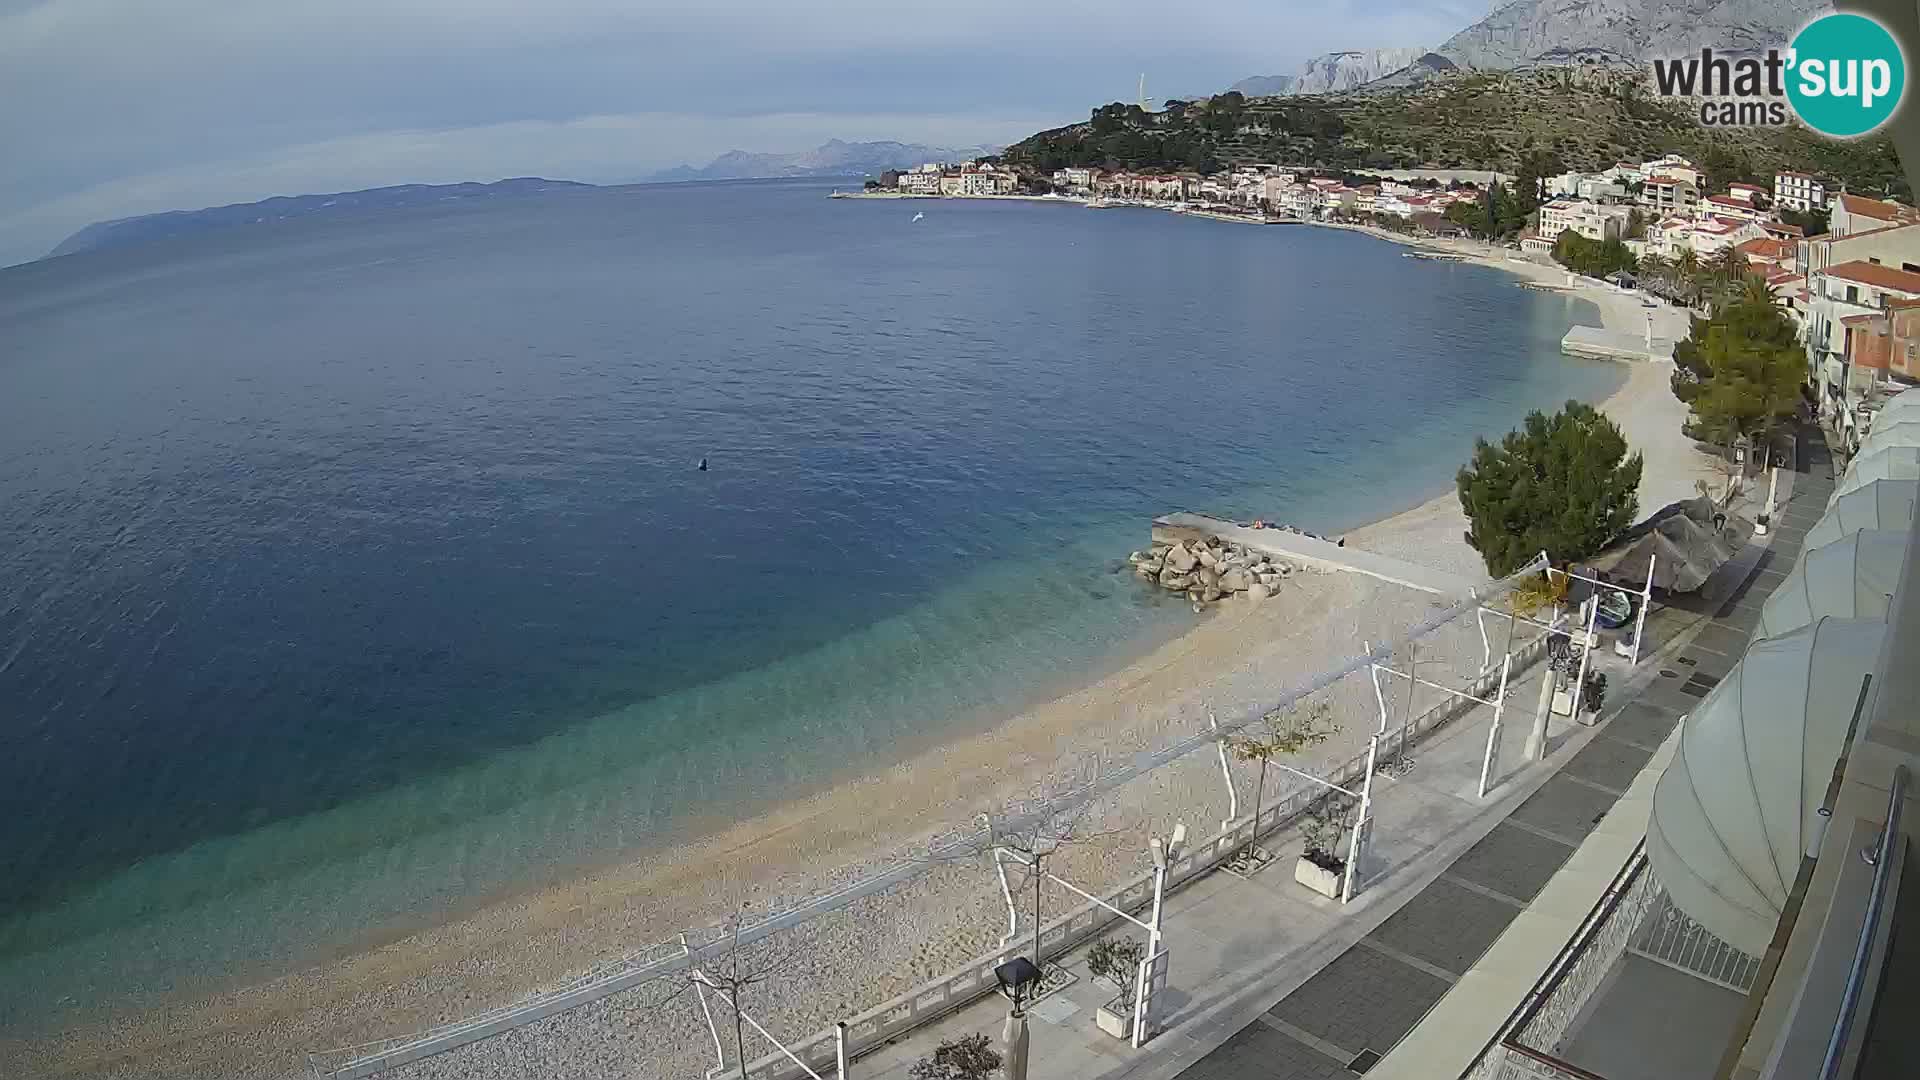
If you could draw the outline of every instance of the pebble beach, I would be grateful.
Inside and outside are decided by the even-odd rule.
[[[872,775],[856,778],[632,863],[590,869],[550,887],[498,899],[447,922],[368,941],[296,974],[72,1031],[57,1039],[0,1045],[8,1073],[37,1076],[280,1078],[307,1075],[307,1053],[411,1032],[510,1002],[682,929],[764,914],[858,877],[891,859],[903,844],[1077,775],[1094,752],[1114,759],[1165,745],[1204,729],[1209,714],[1241,715],[1432,615],[1436,597],[1350,574],[1293,574],[1260,603],[1229,600],[1210,607],[1187,632],[1078,688]],[[776,1032],[805,1035],[878,1003],[997,945],[1007,920],[990,864],[978,859],[932,864],[909,882],[782,934],[753,954],[770,970],[749,1001],[756,1018]],[[704,1073],[713,1055],[694,1000],[678,982],[625,993],[388,1074],[397,1077],[676,1077]],[[1098,799],[1085,821],[1085,838],[1063,849],[1057,871],[1092,888],[1122,881],[1145,866],[1144,836],[1179,821],[1208,836],[1227,814],[1227,798],[1215,757],[1199,752]],[[1635,364],[1624,386],[1602,405],[1646,457],[1641,512],[1693,495],[1695,481],[1713,476],[1712,463],[1678,434],[1684,409],[1667,391],[1668,364]],[[1451,490],[1345,536],[1348,545],[1481,580],[1481,559],[1464,543],[1465,522]],[[1334,690],[1343,730],[1302,757],[1302,768],[1327,769],[1364,748],[1372,702],[1355,684]],[[1637,298],[1588,284],[1574,291],[1611,327],[1637,328],[1646,318]],[[1470,244],[1433,244],[1541,284],[1565,284],[1565,273]],[[1457,628],[1443,632],[1422,659],[1468,675],[1480,664],[1477,639]],[[1048,918],[1072,906],[1064,892],[1043,897]],[[1685,314],[1668,309],[1660,333],[1684,332]]]

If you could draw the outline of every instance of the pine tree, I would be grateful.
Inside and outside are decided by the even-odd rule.
[[[1613,422],[1591,406],[1572,400],[1551,417],[1536,411],[1527,416],[1521,429],[1509,433],[1498,445],[1477,439],[1473,458],[1456,476],[1459,498],[1470,525],[1465,541],[1482,555],[1491,575],[1504,578],[1543,550],[1557,563],[1580,559],[1597,552],[1632,523],[1638,510],[1637,491],[1644,463],[1639,453],[1628,454],[1625,438]]]

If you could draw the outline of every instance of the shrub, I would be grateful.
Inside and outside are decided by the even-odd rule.
[[[1001,1055],[993,1048],[988,1035],[976,1033],[941,1042],[932,1054],[914,1063],[909,1071],[914,1080],[989,1080],[999,1069],[1002,1063]]]

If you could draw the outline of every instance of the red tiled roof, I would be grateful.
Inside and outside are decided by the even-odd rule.
[[[1775,222],[1768,222],[1763,224],[1764,228],[1770,232],[1779,232],[1798,237],[1804,237],[1804,229],[1798,226]]]
[[[1837,196],[1845,213],[1886,221],[1907,221],[1920,220],[1920,211],[1897,203],[1843,193]]]
[[[1750,209],[1750,205],[1742,200],[1736,199],[1729,195],[1716,194],[1707,197],[1704,201],[1718,205],[1738,207],[1744,209]]]
[[[1730,190],[1737,189],[1742,189],[1757,192],[1764,192],[1763,188],[1757,185],[1741,182],[1734,182],[1729,185]]]
[[[1771,237],[1760,237],[1745,241],[1739,244],[1736,249],[1746,256],[1767,259],[1783,257],[1793,252],[1793,245]]]
[[[1868,313],[1859,315],[1843,317],[1841,321],[1843,325],[1852,326],[1864,325],[1874,321],[1880,317],[1878,313]]]
[[[1823,272],[1827,275],[1880,288],[1895,290],[1920,295],[1920,274],[1876,264],[1863,260],[1855,260],[1829,267]]]

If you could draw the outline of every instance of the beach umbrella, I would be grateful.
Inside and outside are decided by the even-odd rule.
[[[1901,572],[1909,534],[1906,530],[1866,529],[1817,547],[1806,546],[1793,568],[1765,602],[1754,635],[1757,639],[1775,637],[1819,621],[1822,617],[1885,619]]]
[[[1683,721],[1678,750],[1657,783],[1646,842],[1653,872],[1676,906],[1713,935],[1753,957],[1765,954],[1805,853],[1821,836],[1821,807],[1860,695],[1863,676],[1873,669],[1887,631],[1885,621],[1827,619],[1752,645],[1729,673]]]
[[[1920,413],[1914,413],[1911,420],[1899,420],[1877,419],[1868,435],[1861,443],[1856,456],[1863,457],[1887,448],[1920,446]]]
[[[1893,479],[1920,479],[1920,447],[1887,447],[1873,453],[1856,457],[1848,467],[1829,501],[1829,507],[1842,496],[1878,480]]]
[[[1802,540],[1805,550],[1817,547],[1864,529],[1910,530],[1916,502],[1920,497],[1920,480],[1900,480],[1884,479],[1869,483],[1836,498]]]

